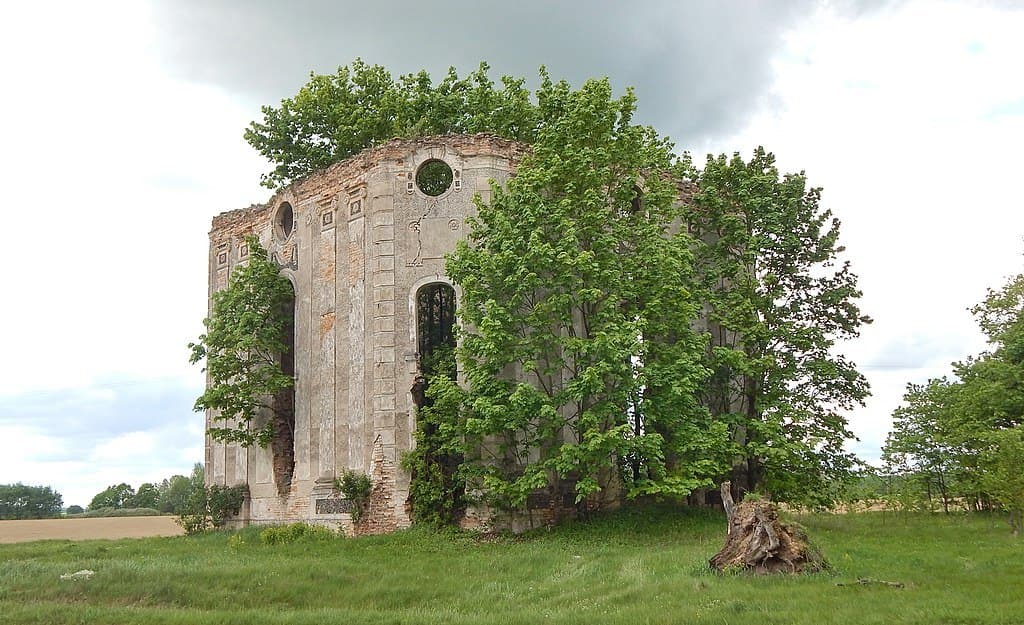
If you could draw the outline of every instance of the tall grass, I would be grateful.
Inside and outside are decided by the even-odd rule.
[[[708,571],[706,560],[722,546],[725,519],[708,512],[655,507],[632,510],[523,536],[481,540],[465,534],[414,529],[388,536],[264,545],[256,529],[191,537],[82,542],[52,541],[0,546],[0,623],[343,623],[408,624],[417,623],[756,623],[760,624],[939,623],[1024,623],[1024,541],[1012,539],[1003,521],[994,517],[884,514],[808,515],[799,518],[833,565],[832,572],[799,577],[720,575]],[[82,569],[96,571],[89,580],[60,580],[60,575]],[[854,583],[859,578],[903,583],[904,587]]]

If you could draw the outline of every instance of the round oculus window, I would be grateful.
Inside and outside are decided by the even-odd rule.
[[[423,163],[418,169],[416,173],[415,180],[417,186],[420,191],[429,196],[435,197],[443,194],[451,187],[453,180],[453,172],[450,166],[442,160],[432,159]]]

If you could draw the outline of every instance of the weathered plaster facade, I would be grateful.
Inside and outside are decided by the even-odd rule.
[[[225,287],[232,269],[247,259],[243,236],[255,233],[295,288],[295,407],[294,470],[288,491],[280,494],[275,483],[271,448],[243,448],[206,439],[206,473],[208,484],[248,484],[249,497],[238,519],[244,522],[265,523],[295,521],[338,524],[353,532],[348,504],[331,491],[333,479],[348,468],[371,474],[374,485],[368,512],[358,531],[377,534],[410,525],[406,504],[410,477],[399,468],[399,456],[412,446],[414,426],[412,388],[417,370],[415,299],[418,288],[436,282],[448,283],[443,257],[466,232],[466,218],[475,213],[474,194],[488,200],[491,179],[500,183],[512,174],[526,147],[491,135],[457,135],[410,140],[395,140],[364,151],[279,191],[267,203],[215,216],[210,234],[210,294]],[[433,160],[444,161],[452,170],[451,186],[436,198],[421,191],[414,180],[419,166]]]

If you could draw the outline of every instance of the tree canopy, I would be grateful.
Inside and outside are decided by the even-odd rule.
[[[438,485],[484,493],[498,506],[519,507],[538,491],[580,502],[620,489],[632,494],[680,496],[728,477],[742,490],[765,490],[782,500],[823,504],[831,495],[824,484],[848,475],[855,460],[841,447],[850,434],[843,413],[868,395],[866,379],[835,348],[871,319],[859,312],[857,279],[841,256],[838,220],[820,206],[820,189],[808,187],[805,174],[780,174],[771,154],[759,148],[750,160],[711,156],[701,170],[653,129],[633,123],[637,102],[631,90],[615,98],[608,80],[590,80],[577,89],[540,71],[540,87],[531,94],[522,78],[503,77],[499,88],[489,78],[486,63],[463,79],[453,69],[436,85],[425,71],[395,78],[385,69],[358,61],[327,76],[313,75],[297,95],[269,108],[246,130],[246,139],[276,166],[262,181],[269,187],[287,184],[391,137],[486,131],[528,143],[531,148],[505,186],[492,185],[490,201],[480,202],[468,239],[447,257],[446,271],[460,289],[459,374],[433,376],[418,419],[430,427],[416,439],[446,459],[409,462],[435,481],[412,485],[413,492],[428,492],[449,514],[455,503],[451,496],[435,496]],[[208,360],[213,383],[196,408],[217,408],[238,427],[212,430],[222,441],[263,442],[266,433],[250,426],[261,399],[273,393],[279,370],[256,376],[258,383],[242,389],[238,355],[217,374]],[[211,355],[214,322],[236,295],[218,295],[207,332],[193,353],[194,360]],[[233,322],[222,328],[228,344],[239,345],[253,330],[237,331]],[[266,267],[263,282],[272,288],[276,268]],[[239,290],[237,304],[261,295]],[[456,457],[462,462],[456,477],[447,468]],[[243,403],[232,406],[227,396],[241,394]],[[269,364],[272,340],[261,356]]]
[[[116,509],[129,507],[135,495],[135,491],[133,487],[126,483],[121,483],[116,485],[112,485],[95,495],[88,506],[90,510],[96,510],[102,508],[112,508]]]
[[[700,393],[717,421],[729,427],[734,461],[731,481],[740,492],[764,488],[776,498],[826,504],[832,495],[825,486],[847,475],[855,459],[843,450],[843,442],[851,437],[843,411],[861,403],[870,392],[866,380],[836,348],[838,342],[857,336],[860,325],[871,321],[858,307],[857,277],[840,257],[845,248],[838,244],[840,222],[820,206],[821,188],[809,188],[804,173],[780,175],[773,155],[758,147],[750,160],[709,156],[703,170],[691,173],[698,189],[684,216],[694,236],[695,271],[705,306],[709,343],[706,362],[714,375]]]
[[[284,277],[254,236],[245,239],[249,249],[248,262],[233,269],[227,288],[214,292],[211,316],[204,320],[206,332],[190,345],[192,364],[205,360],[205,370],[209,376],[207,388],[194,404],[197,411],[212,410],[220,425],[207,429],[215,440],[238,443],[244,446],[268,446],[274,433],[274,420],[257,425],[253,424],[263,410],[274,410],[276,405],[271,400],[276,394],[293,386],[295,380],[281,369],[281,354],[289,350],[288,337],[293,320],[292,303],[294,296],[290,282]]]
[[[441,82],[434,84],[430,75],[424,71],[394,78],[386,68],[356,59],[350,66],[342,66],[332,75],[311,74],[309,82],[293,97],[282,100],[279,107],[263,106],[263,120],[252,122],[245,132],[245,140],[276,166],[263,177],[263,185],[272,188],[285,185],[378,143],[392,138],[460,133],[492,132],[501,136],[526,142],[534,141],[539,114],[523,78],[502,77],[500,88],[488,77],[489,66],[482,61],[477,70],[462,79],[452,67]]]
[[[59,516],[62,510],[63,502],[61,494],[55,491],[50,486],[31,486],[19,482],[14,484],[0,484],[0,520],[7,519],[28,519],[49,518]]]
[[[887,439],[883,456],[890,470],[915,477],[926,494],[937,492],[945,509],[953,497],[977,508],[999,506],[1011,512],[1011,523],[1016,534],[1024,530],[1024,393],[1024,274],[1017,274],[1000,289],[990,289],[983,301],[971,309],[989,343],[989,349],[962,362],[953,363],[953,376],[930,380],[925,384],[909,384],[901,405],[893,414],[893,427]]]
[[[637,463],[628,478],[630,492],[685,495],[720,473],[725,430],[709,422],[695,395],[706,373],[700,359],[703,342],[692,327],[699,305],[688,285],[692,279],[690,236],[676,226],[680,217],[670,144],[649,128],[632,124],[635,102],[632,92],[614,99],[608,80],[591,80],[575,91],[565,82],[544,81],[538,91],[539,130],[531,151],[505,186],[491,185],[492,201],[479,204],[479,217],[471,223],[471,235],[449,256],[445,271],[463,288],[459,314],[466,329],[459,354],[468,388],[449,381],[434,390],[448,402],[457,394],[458,434],[466,442],[464,473],[502,507],[521,507],[538,488],[560,499],[567,488],[577,503],[605,489],[622,490],[619,462],[632,457]]]

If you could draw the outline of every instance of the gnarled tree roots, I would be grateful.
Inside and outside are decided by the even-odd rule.
[[[767,573],[795,573],[819,571],[828,568],[828,564],[818,550],[811,545],[805,532],[798,524],[779,521],[777,508],[772,502],[758,500],[744,501],[734,506],[730,490],[730,482],[722,484],[722,497],[728,520],[728,533],[724,547],[709,561],[714,570],[741,569],[760,574]]]

